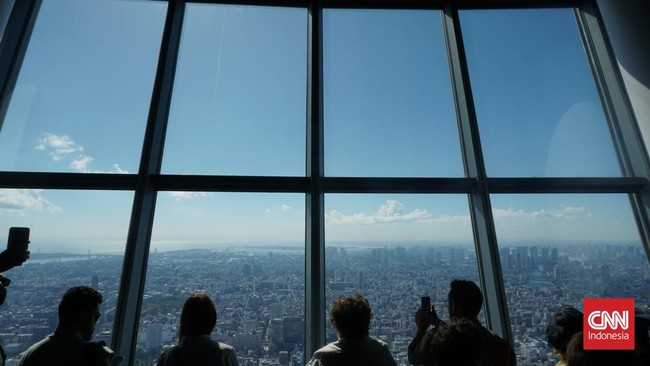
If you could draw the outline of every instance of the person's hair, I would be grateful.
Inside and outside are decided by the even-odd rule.
[[[566,361],[568,366],[600,366],[623,365],[636,365],[635,351],[631,350],[585,350],[583,340],[583,332],[581,331],[572,336],[567,346]]]
[[[451,321],[448,326],[440,326],[433,335],[429,344],[433,354],[436,354],[436,365],[441,366],[474,366],[480,358],[480,349],[482,333],[482,329],[472,320],[465,318],[459,318]]]
[[[360,295],[356,295],[339,298],[333,302],[329,318],[330,321],[341,337],[351,338],[369,335],[369,328],[372,317],[371,309],[368,301]]]
[[[555,314],[546,328],[546,336],[548,344],[562,353],[566,353],[569,341],[573,335],[583,330],[583,313],[572,306],[565,305],[560,308],[559,312]]]
[[[472,319],[477,319],[483,303],[483,297],[480,289],[474,282],[467,280],[462,280],[456,279],[451,282],[449,294],[449,300],[453,300],[456,311],[461,315]]]
[[[179,337],[181,340],[186,337],[190,336],[209,335],[216,326],[217,316],[215,305],[208,295],[203,293],[193,293],[185,302],[181,313],[180,320]]]
[[[68,289],[64,294],[58,308],[59,322],[65,324],[77,322],[79,316],[82,312],[97,308],[103,301],[103,297],[98,291],[86,286],[79,286]]]

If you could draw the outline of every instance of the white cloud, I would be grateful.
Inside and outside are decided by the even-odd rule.
[[[83,146],[78,146],[68,135],[57,135],[46,133],[44,137],[40,139],[35,147],[35,149],[43,151],[48,151],[54,161],[58,161],[63,159],[74,153],[83,152]]]
[[[358,213],[346,215],[336,210],[330,210],[326,215],[326,219],[330,224],[351,225],[364,225],[399,222],[418,222],[430,218],[431,215],[424,209],[416,209],[410,212],[404,213],[404,205],[400,202],[396,200],[389,200],[382,204],[375,214],[370,215],[363,213]]]
[[[123,169],[116,163],[115,165],[114,163],[114,172],[120,174],[128,174],[129,172],[127,170]]]
[[[282,204],[280,207],[281,210],[283,211],[287,211],[291,209],[291,207],[285,204]]]
[[[565,222],[593,216],[592,214],[586,211],[584,207],[569,206],[565,206],[556,210],[544,210],[532,211],[516,210],[511,208],[505,209],[493,208],[493,215],[496,220],[505,223],[515,224],[524,222],[529,223],[554,222]]]
[[[74,160],[70,163],[70,167],[74,170],[78,171],[79,172],[89,172],[88,168],[90,164],[94,159],[87,155],[82,155],[84,154],[80,155],[78,159]]]
[[[49,133],[45,133],[43,138],[39,139],[37,144],[34,148],[41,151],[47,151],[54,161],[68,160],[72,159],[68,165],[72,170],[83,173],[109,173],[128,174],[128,171],[121,169],[117,163],[113,165],[114,171],[90,170],[90,165],[95,159],[91,156],[83,153],[85,148],[78,144],[67,135],[57,135]]]
[[[42,212],[46,210],[53,213],[62,212],[62,209],[49,201],[40,194],[44,191],[42,190],[30,189],[4,189],[0,191],[0,214],[4,215],[19,216],[24,216],[30,212]]]
[[[166,192],[172,197],[173,197],[178,201],[189,199],[196,197],[208,197],[213,196],[213,193],[209,192]]]

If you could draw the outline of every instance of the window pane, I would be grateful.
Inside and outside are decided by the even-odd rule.
[[[57,309],[62,295],[68,288],[81,285],[90,286],[102,293],[104,300],[100,308],[101,314],[94,335],[94,341],[103,340],[110,345],[123,260],[133,196],[130,192],[34,190],[14,189],[0,189],[0,227],[3,236],[11,226],[31,227],[30,259],[22,265],[3,273],[12,280],[2,312],[4,321],[0,326],[0,339],[8,356],[7,365],[14,365],[16,357],[30,346],[53,332],[58,322]]]
[[[441,318],[450,319],[444,302],[447,298],[450,282],[454,279],[468,279],[479,283],[477,265],[466,195],[326,195],[326,253],[326,291],[328,314],[333,300],[345,296],[360,294],[367,298],[373,310],[370,335],[388,343],[392,354],[398,365],[409,365],[407,358],[407,347],[414,334],[414,314],[420,304],[420,296],[429,295]],[[336,333],[328,321],[327,342],[336,341]]]
[[[401,176],[405,177],[464,176],[460,152],[458,132],[439,11],[365,10],[328,10],[323,13],[323,61],[325,173],[330,176]]]
[[[487,174],[491,176],[557,177],[570,176],[621,176],[612,141],[571,9],[536,9],[532,10],[461,11],[461,22]]]
[[[498,238],[510,318],[519,364],[542,365],[554,364],[558,361],[551,348],[547,345],[544,331],[553,314],[563,305],[571,305],[581,310],[583,298],[635,298],[636,307],[643,309],[650,307],[650,273],[627,195],[568,195],[492,195],[493,212]]]
[[[165,2],[77,0],[61,1],[45,0],[41,7],[4,122],[0,127],[0,170],[96,173],[94,172],[116,173],[137,172],[159,50],[166,9]]]
[[[306,45],[307,9],[194,4],[187,5],[179,57],[162,168],[165,173],[240,175],[305,175],[306,80]]]
[[[304,246],[305,199],[303,194],[230,194],[198,192],[160,192],[158,198],[138,337],[137,360],[149,365],[159,357],[161,350],[177,343],[179,319],[182,306],[187,297],[193,292],[205,292],[214,300],[219,319],[211,338],[234,347],[240,364],[276,364],[284,358],[300,360],[304,349]]]

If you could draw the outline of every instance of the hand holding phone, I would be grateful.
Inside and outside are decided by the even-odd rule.
[[[422,297],[421,298],[421,304],[420,308],[421,308],[425,316],[426,321],[429,322],[431,317],[431,300],[429,296],[424,296]]]
[[[0,272],[4,272],[14,267],[22,265],[30,256],[28,249],[30,229],[26,227],[12,227],[9,231],[7,245],[7,249],[0,253]]]
[[[7,244],[7,249],[13,249],[17,247],[25,246],[25,250],[29,243],[30,228],[26,227],[10,227]]]

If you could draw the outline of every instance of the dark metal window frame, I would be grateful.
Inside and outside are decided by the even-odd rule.
[[[186,0],[169,0],[139,169],[137,175],[19,172],[0,172],[0,188],[103,190],[126,190],[135,192],[113,334],[113,347],[126,358],[129,365],[133,363],[157,193],[163,191],[180,191],[302,193],[306,196],[305,229],[306,339],[305,350],[307,357],[325,342],[325,321],[324,194],[332,193],[467,194],[469,203],[482,288],[486,296],[486,314],[489,325],[498,333],[511,340],[509,319],[489,194],[500,193],[518,194],[541,193],[616,193],[629,195],[646,254],[650,258],[650,164],[615,61],[594,1],[458,0],[309,0],[192,1],[203,3],[298,7],[308,9],[307,79],[306,92],[307,104],[306,175],[301,177],[174,175],[160,173],[167,121],[183,24]],[[374,9],[433,9],[441,11],[465,169],[466,178],[438,178],[328,177],[323,174],[322,61],[322,11],[329,8]],[[608,120],[624,175],[618,178],[488,178],[485,171],[458,15],[460,9],[515,9],[548,7],[573,8],[589,61]],[[0,129],[42,0],[16,1],[0,47]]]

